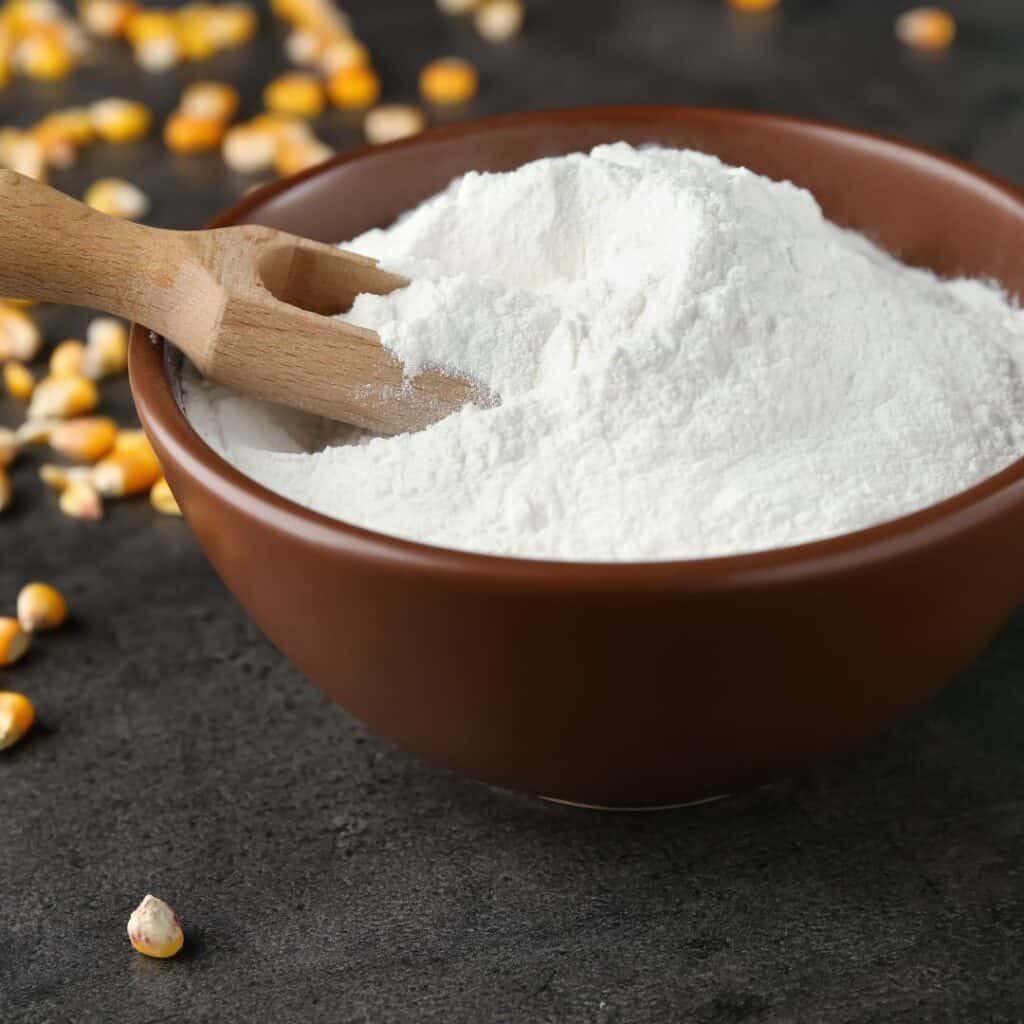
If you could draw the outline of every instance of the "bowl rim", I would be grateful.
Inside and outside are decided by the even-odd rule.
[[[128,361],[132,390],[145,426],[191,478],[266,525],[344,556],[411,573],[500,584],[580,591],[608,590],[637,594],[666,590],[703,592],[756,584],[774,584],[854,569],[944,542],[954,534],[975,527],[1024,499],[1024,456],[966,490],[917,511],[863,529],[790,546],[706,558],[647,561],[568,561],[477,553],[401,538],[330,517],[283,497],[242,473],[218,454],[194,430],[178,404],[164,354],[167,343],[152,344],[149,329],[134,324]],[[738,128],[756,121],[829,133],[902,153],[987,185],[1014,206],[1024,209],[1024,191],[988,172],[936,150],[877,133],[820,120],[773,113],[681,105],[615,105],[544,110],[495,116],[431,129],[387,145],[363,145],[305,171],[257,189],[215,217],[206,227],[230,226],[298,184],[384,151],[421,148],[434,142],[532,124],[606,120],[656,123],[667,119],[724,123]]]

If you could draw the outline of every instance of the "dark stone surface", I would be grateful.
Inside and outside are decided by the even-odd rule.
[[[35,482],[31,460],[15,470],[19,506],[0,526],[0,594],[8,607],[24,580],[46,578],[65,588],[76,614],[72,628],[44,639],[23,666],[0,672],[0,686],[31,693],[43,717],[35,736],[0,757],[0,1021],[7,1022],[482,1022],[1024,1021],[1024,615],[1018,614],[987,652],[936,701],[859,753],[795,780],[705,808],[657,815],[597,815],[496,792],[419,763],[372,736],[309,686],[245,620],[179,521],[153,518],[144,502],[119,505],[101,525],[63,520]],[[742,21],[716,0],[536,0],[525,39],[497,50],[475,41],[468,26],[440,19],[429,0],[351,0],[349,6],[397,97],[410,95],[422,60],[452,50],[481,63],[486,85],[471,114],[591,102],[676,101],[783,110],[871,127],[950,150],[1019,181],[1024,180],[1024,8],[1011,0],[968,0],[950,5],[961,16],[962,40],[950,55],[930,60],[902,51],[891,37],[891,19],[904,4],[877,0],[785,0],[779,17]],[[246,183],[222,171],[216,158],[170,158],[155,144],[94,150],[56,182],[75,194],[100,173],[124,173],[153,193],[156,223],[194,226],[239,194]],[[20,84],[0,96],[0,121],[25,123],[75,95],[141,94],[165,113],[187,73],[140,79],[115,46],[95,68],[64,87]],[[177,906],[189,932],[188,951],[173,962],[149,961],[131,952],[123,932],[128,913],[148,890]],[[188,78],[222,76],[244,84],[251,104],[281,60],[273,30],[258,47],[188,70]],[[43,315],[55,339],[78,328],[84,317],[51,309]],[[358,138],[341,116],[325,117],[322,132],[341,147]],[[108,388],[111,406],[130,416],[126,387]],[[10,403],[0,405],[0,423],[15,420]]]

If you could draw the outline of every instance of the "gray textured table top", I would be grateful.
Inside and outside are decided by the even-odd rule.
[[[304,681],[246,621],[179,520],[155,519],[143,502],[119,505],[101,525],[62,520],[27,462],[15,473],[20,505],[0,525],[0,597],[9,604],[26,578],[48,579],[65,588],[76,614],[73,627],[45,639],[22,666],[0,673],[0,685],[32,693],[43,719],[35,735],[0,758],[0,1021],[13,1022],[460,1022],[1021,1021],[1024,1011],[1024,616],[1019,613],[985,654],[928,707],[855,754],[800,778],[694,811],[634,816],[574,811],[487,789],[416,761],[371,735]],[[952,54],[927,60],[901,50],[891,37],[891,19],[905,4],[875,0],[783,0],[782,16],[753,23],[732,20],[720,0],[535,0],[527,37],[505,48],[487,48],[464,25],[440,19],[429,0],[348,2],[394,96],[411,96],[418,67],[430,56],[459,51],[479,60],[486,82],[472,113],[602,102],[684,102],[780,110],[878,129],[950,151],[1024,182],[1024,8],[1013,0],[949,3],[961,18],[962,36]],[[0,95],[0,123],[22,123],[82,95],[140,94],[164,113],[187,78],[219,76],[241,83],[254,109],[261,86],[283,62],[277,34],[268,28],[257,47],[143,82],[115,47],[66,86],[19,84]],[[168,158],[156,141],[123,149],[97,148],[55,182],[75,194],[101,173],[124,174],[153,194],[155,223],[193,227],[239,195],[246,182],[224,172],[216,158]],[[127,915],[148,890],[179,909],[191,939],[186,954],[168,963],[133,954],[123,933]],[[50,309],[41,314],[53,338],[79,330],[85,315]],[[323,120],[322,134],[342,148],[358,138],[340,114]],[[110,403],[128,418],[131,402],[120,384]],[[0,401],[0,423],[14,421],[13,407]]]

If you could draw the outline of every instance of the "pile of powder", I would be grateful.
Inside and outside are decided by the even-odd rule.
[[[996,288],[980,282],[948,281],[903,265],[865,238],[827,222],[811,194],[694,152],[614,144],[583,154],[537,161],[508,174],[468,174],[391,226],[346,243],[415,281],[387,297],[361,296],[346,318],[377,330],[411,375],[426,367],[447,367],[484,382],[502,397],[500,408],[466,408],[420,433],[384,439],[242,398],[187,375],[182,396],[188,417],[202,437],[239,469],[282,495],[336,518],[401,537],[480,552],[563,560],[634,561],[715,556],[790,545],[866,527],[939,501],[998,471],[1020,455],[1024,441],[1024,314]]]

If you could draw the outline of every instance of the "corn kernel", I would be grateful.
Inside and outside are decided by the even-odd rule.
[[[325,44],[317,58],[317,62],[321,70],[327,75],[332,75],[340,71],[354,68],[370,66],[370,54],[364,44],[351,37],[340,37]]]
[[[137,5],[127,0],[80,0],[78,8],[80,19],[87,29],[95,35],[106,38],[116,38],[125,34],[128,25],[137,12]]]
[[[378,76],[370,67],[358,66],[337,71],[330,76],[327,85],[328,94],[333,104],[344,109],[360,109],[371,106],[379,99],[381,88]]]
[[[99,462],[94,469],[92,476],[93,485],[101,496],[107,498],[117,498],[131,496],[149,490],[162,474],[158,462],[139,453],[116,452],[116,450]]]
[[[956,20],[946,11],[937,7],[919,7],[906,12],[898,17],[895,24],[895,31],[898,39],[907,46],[924,51],[938,51],[948,48],[954,41],[957,29]]]
[[[524,7],[521,0],[489,0],[474,14],[474,26],[481,37],[492,43],[502,43],[510,40],[521,32],[525,15]]]
[[[315,136],[308,122],[299,118],[276,113],[262,113],[248,122],[246,126],[270,133],[278,144],[284,141],[293,141],[298,142],[315,140]]]
[[[475,97],[478,87],[478,75],[474,66],[468,61],[458,58],[446,58],[431,62],[422,70],[419,80],[419,89],[424,99],[431,103],[440,105],[465,103]]]
[[[177,20],[175,14],[168,10],[151,9],[135,11],[128,20],[125,29],[125,35],[130,42],[135,44],[148,39],[175,35],[177,27]]]
[[[388,104],[376,107],[368,113],[364,121],[364,132],[368,141],[374,144],[382,144],[399,140],[417,134],[425,128],[425,119],[423,114],[418,108],[406,105]]]
[[[36,717],[33,703],[22,694],[9,691],[0,692],[0,750],[6,749],[14,745],[31,729]]]
[[[295,174],[322,163],[334,155],[334,150],[319,140],[314,139],[300,142],[286,140],[278,145],[275,155],[274,168],[279,175],[284,176]]]
[[[239,92],[232,86],[222,82],[195,82],[184,89],[179,106],[181,112],[191,117],[228,122],[235,116],[240,104]]]
[[[207,13],[206,28],[217,49],[224,49],[238,47],[250,42],[256,34],[259,22],[257,14],[253,8],[244,3],[234,3],[209,8]]]
[[[166,478],[160,477],[152,487],[150,491],[150,502],[157,511],[164,515],[181,516],[181,511],[177,501],[172,492]]]
[[[103,178],[93,183],[85,193],[84,202],[89,206],[103,213],[126,220],[141,220],[149,210],[151,204],[146,194],[136,186],[124,180],[115,178]]]
[[[265,105],[271,112],[300,117],[314,117],[323,111],[324,103],[324,93],[320,82],[314,75],[298,72],[292,72],[281,75],[268,84],[263,94]]]
[[[163,901],[148,894],[131,915],[127,927],[127,931],[131,944],[135,950],[147,956],[158,958],[171,958],[180,951],[184,943],[184,935],[178,916],[172,908]]]
[[[65,466],[48,463],[39,466],[39,478],[49,488],[58,492],[62,492],[73,483],[85,483],[91,487],[92,467],[80,466]]]
[[[91,380],[80,376],[73,377],[47,377],[37,385],[29,406],[27,418],[31,420],[66,418],[90,412],[95,408],[99,400],[97,389]]]
[[[177,110],[169,116],[164,129],[164,142],[170,150],[180,153],[195,153],[218,149],[225,135],[225,124],[221,120],[197,117]]]
[[[138,429],[119,429],[113,450],[117,455],[139,455],[156,462],[157,458],[145,431]]]
[[[442,13],[456,16],[471,13],[480,6],[482,0],[437,0],[437,6]]]
[[[50,434],[49,442],[54,451],[67,457],[85,462],[95,462],[112,452],[117,439],[118,431],[115,421],[107,417],[97,416],[75,418],[55,425]]]
[[[54,0],[9,0],[3,12],[7,24],[15,34],[22,35],[40,26],[58,23],[65,15],[59,3]]]
[[[39,80],[58,80],[67,77],[74,68],[74,61],[71,53],[59,36],[49,33],[39,33],[28,36],[19,43],[14,53],[14,65],[29,77]]]
[[[135,62],[147,72],[160,73],[167,71],[181,62],[183,55],[181,43],[177,33],[171,35],[146,37],[133,45]]]
[[[46,153],[41,143],[29,133],[17,133],[17,137],[5,139],[3,148],[7,158],[3,162],[12,170],[41,182],[46,182]]]
[[[757,13],[767,11],[775,8],[779,4],[780,0],[728,0],[729,6],[738,11],[745,13]]]
[[[96,521],[103,518],[103,507],[102,500],[97,490],[91,482],[69,477],[65,486],[60,489],[59,508],[64,515],[72,518],[91,521]]]
[[[54,428],[61,422],[55,419],[40,419],[38,420],[27,420],[19,426],[15,432],[15,436],[19,446],[47,444]]]
[[[8,617],[0,617],[0,666],[8,666],[14,664],[25,654],[29,647],[29,638],[20,625],[17,619]]]
[[[10,479],[5,468],[0,467],[0,513],[5,512],[11,505],[13,501],[13,490]]]
[[[208,22],[205,17],[193,16],[185,16],[183,12],[176,37],[183,57],[190,61],[204,61],[213,56],[217,51],[217,45],[209,30]]]
[[[30,399],[35,388],[35,379],[31,371],[23,364],[15,360],[10,360],[3,367],[4,384],[9,395],[18,400],[26,401]]]
[[[104,141],[112,143],[128,143],[142,139],[148,133],[152,118],[150,111],[144,104],[136,101],[118,98],[108,98],[93,103],[89,109],[95,131]]]
[[[95,380],[123,372],[127,368],[128,333],[124,324],[119,320],[109,317],[97,317],[89,323],[86,333],[86,348],[83,365],[84,375]]]
[[[287,58],[293,63],[306,66],[314,65],[324,48],[324,41],[318,33],[304,28],[296,28],[285,39],[284,47]]]
[[[23,587],[17,598],[17,619],[24,633],[56,629],[65,622],[67,617],[67,606],[62,594],[54,587],[46,583],[32,582]]]
[[[265,170],[273,165],[277,144],[277,137],[273,131],[248,125],[244,125],[230,129],[225,136],[222,148],[222,155],[225,162],[232,170],[242,173],[250,173]]]
[[[67,169],[74,165],[77,155],[76,147],[65,137],[50,133],[44,133],[36,128],[31,130],[30,135],[39,145],[46,165],[60,169]]]
[[[78,107],[59,110],[51,113],[35,125],[34,135],[41,140],[51,136],[64,139],[75,147],[86,145],[94,140],[95,133],[93,118],[88,108]]]
[[[42,346],[42,337],[37,327],[30,317],[20,310],[4,306],[0,308],[0,362],[9,359],[15,359],[26,363],[32,361],[38,354]]]
[[[50,374],[55,377],[62,377],[75,376],[81,374],[83,370],[85,351],[85,345],[77,339],[67,339],[56,346],[50,356],[49,365]]]
[[[0,469],[3,469],[11,464],[15,459],[19,453],[21,448],[21,443],[15,431],[0,426]]]

